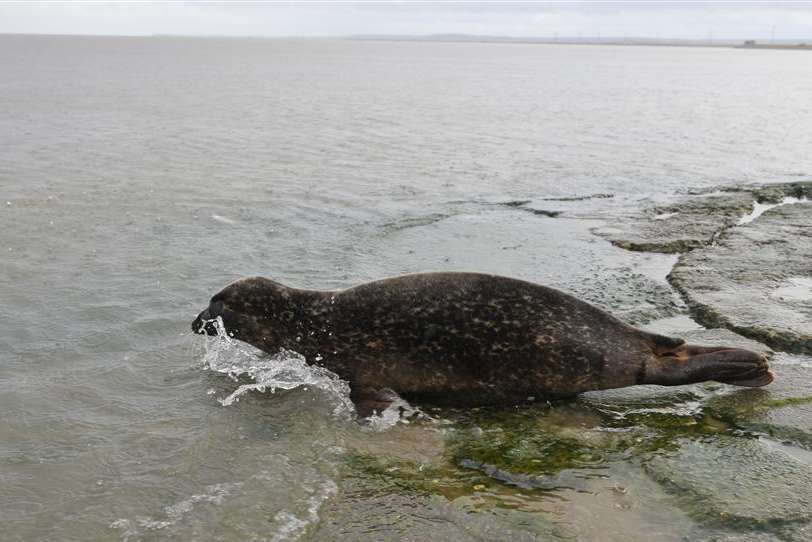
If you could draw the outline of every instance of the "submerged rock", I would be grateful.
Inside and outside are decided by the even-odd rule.
[[[810,525],[809,511],[812,507],[812,472],[806,464],[801,463],[758,439],[747,439],[732,437],[722,437],[711,440],[686,440],[677,452],[653,456],[644,466],[649,475],[671,494],[680,508],[695,520],[707,527],[750,534],[755,532],[770,533],[782,540],[808,540]]]
[[[432,409],[435,421],[418,423],[391,437],[379,435],[385,446],[352,446],[342,480],[343,497],[328,504],[316,538],[370,540],[423,539],[428,529],[439,538],[462,541],[470,530],[487,526],[489,538],[519,540],[551,539],[604,540],[803,541],[812,527],[807,512],[812,504],[812,447],[808,446],[812,384],[807,375],[812,368],[812,358],[782,353],[774,355],[775,382],[767,388],[747,389],[712,383],[672,388],[645,386],[584,394],[577,399],[506,409]],[[695,330],[682,334],[693,343],[724,344],[766,351],[768,347],[725,330]],[[430,453],[410,451],[430,434]],[[426,524],[426,517],[439,521],[439,527]],[[439,436],[445,436],[444,451],[440,454]]]
[[[610,193],[594,193],[594,194],[575,196],[551,197],[543,198],[544,201],[559,201],[566,202],[579,201],[583,201],[593,199],[607,199],[614,198],[614,194]]]
[[[500,202],[498,205],[517,209],[537,215],[553,218],[560,216],[563,212],[559,211],[549,210],[530,207],[526,206],[532,203],[532,200],[510,200],[512,201]],[[571,201],[569,200],[546,200],[549,201]]]
[[[773,358],[771,362],[775,380],[767,388],[747,390],[715,397],[707,403],[706,408],[709,413],[734,425],[739,429],[771,439],[780,444],[782,451],[812,465],[812,377],[812,357],[778,353]]]
[[[780,350],[799,353],[812,353],[812,203],[800,203],[773,208],[751,223],[730,229],[712,246],[682,255],[668,279],[682,294],[696,320],[708,327],[724,327]]]

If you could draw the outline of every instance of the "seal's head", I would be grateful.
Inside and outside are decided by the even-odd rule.
[[[219,318],[229,336],[239,339],[267,351],[274,351],[285,346],[286,341],[295,333],[295,327],[301,320],[301,303],[294,290],[268,279],[260,277],[254,277],[239,280],[227,286],[211,298],[209,306],[196,317],[192,324],[192,329],[195,333],[211,335],[217,335],[218,331],[215,321]]]

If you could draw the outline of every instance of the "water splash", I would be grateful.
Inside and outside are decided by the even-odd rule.
[[[218,335],[207,337],[203,359],[204,368],[226,375],[236,382],[242,377],[249,377],[254,383],[239,385],[229,396],[217,400],[224,406],[232,405],[248,392],[253,391],[274,393],[277,389],[288,390],[299,387],[314,388],[323,391],[333,407],[333,416],[350,420],[356,415],[355,407],[350,398],[350,388],[348,383],[326,368],[308,364],[302,355],[294,351],[284,350],[272,355],[233,338],[226,331],[222,319],[218,317],[213,323]],[[408,424],[412,418],[432,418],[394,393],[395,398],[387,408],[366,418],[365,429],[373,431],[384,431],[400,423]]]
[[[412,417],[424,418],[431,419],[419,409],[413,406],[392,391],[395,397],[393,401],[383,410],[380,413],[376,411],[370,416],[366,418],[367,425],[364,427],[368,430],[377,432],[384,431],[393,427],[399,423],[409,424]]]
[[[785,197],[780,203],[760,203],[756,201],[753,204],[753,211],[747,215],[744,216],[739,220],[738,225],[742,225],[750,223],[755,220],[765,212],[773,208],[789,204],[804,203],[810,201],[805,197],[798,198],[792,197]]]
[[[355,414],[354,406],[349,398],[350,390],[348,383],[342,380],[334,373],[320,366],[308,364],[303,356],[295,352],[283,350],[276,354],[270,355],[250,345],[238,341],[229,336],[220,317],[213,321],[218,335],[207,337],[203,362],[205,368],[228,376],[236,381],[241,377],[247,376],[255,382],[241,385],[233,392],[219,402],[224,406],[229,406],[236,402],[245,394],[251,391],[274,393],[277,389],[288,390],[300,387],[312,387],[323,391],[334,407],[333,414],[338,417],[349,418]]]

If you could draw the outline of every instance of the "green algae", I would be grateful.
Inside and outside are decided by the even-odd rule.
[[[765,408],[779,408],[789,406],[793,406],[807,404],[812,403],[812,396],[805,396],[801,397],[790,397],[782,399],[769,400],[762,403]]]
[[[627,516],[630,528],[664,506],[670,511],[662,513],[682,517],[680,529],[692,539],[713,540],[747,535],[766,540],[801,541],[810,524],[803,510],[812,499],[812,480],[805,466],[766,446],[765,440],[774,437],[805,448],[808,435],[799,429],[794,436],[762,419],[765,413],[812,404],[812,395],[779,398],[763,390],[742,390],[715,384],[669,389],[657,388],[587,394],[576,400],[542,403],[510,409],[481,408],[464,411],[448,410],[432,411],[438,422],[419,421],[436,431],[435,423],[441,424],[445,447],[440,459],[430,463],[359,453],[347,455],[346,470],[366,499],[398,493],[429,502],[445,502],[459,509],[478,513],[507,512],[517,525],[530,518],[544,526],[539,532],[559,536],[597,532],[595,523],[582,527],[558,516],[571,517],[585,501],[640,512],[643,516]],[[645,494],[660,492],[655,502],[643,502],[644,494],[635,492],[650,482]]]
[[[543,491],[573,485],[573,480],[605,477],[608,466],[615,462],[644,461],[653,454],[677,450],[684,438],[702,439],[739,430],[734,426],[712,413],[680,407],[679,400],[696,397],[691,394],[676,394],[666,400],[638,401],[615,404],[564,401],[513,409],[474,409],[468,412],[444,412],[454,423],[446,435],[445,461],[440,465],[428,465],[396,459],[355,454],[350,461],[351,467],[377,477],[394,479],[416,491],[447,493],[450,488],[459,489],[493,481],[510,486]]]

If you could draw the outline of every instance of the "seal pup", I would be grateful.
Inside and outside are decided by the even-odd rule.
[[[422,273],[384,279],[337,291],[320,291],[291,288],[263,277],[246,278],[232,283],[211,298],[210,304],[191,324],[196,333],[217,334],[213,321],[219,316],[228,334],[271,354],[285,348],[300,353],[309,361],[331,370],[351,385],[351,397],[357,405],[383,407],[393,398],[390,389],[408,400],[448,406],[511,405],[531,400],[570,397],[586,391],[649,384],[672,386],[712,380],[743,386],[764,386],[772,381],[765,355],[742,349],[691,345],[682,340],[635,329],[604,311],[563,292],[521,280],[479,273]]]

